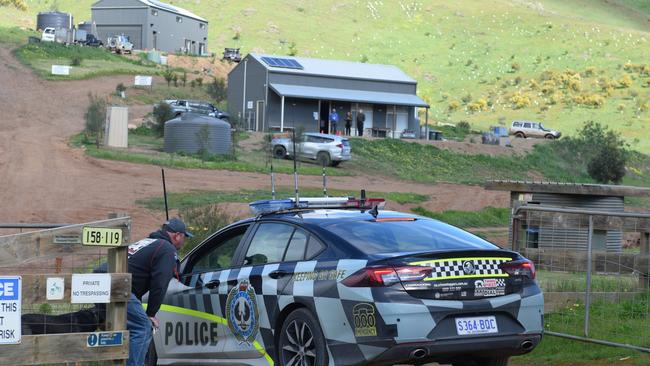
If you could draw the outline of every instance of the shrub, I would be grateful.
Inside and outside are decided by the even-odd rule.
[[[625,109],[625,104],[621,104],[623,103],[619,104],[617,107],[617,109],[619,112],[623,112]]]
[[[186,86],[187,78],[187,71],[184,70],[182,74],[181,75],[180,79],[182,83],[183,88],[184,87]]]
[[[80,66],[82,62],[82,58],[78,56],[73,56],[71,59],[71,66]]]
[[[367,55],[363,54],[362,56],[361,54],[360,62],[363,63],[367,63],[369,61],[369,57],[368,59]]]
[[[592,155],[588,160],[587,169],[590,176],[598,182],[606,184],[610,182],[619,183],[625,175],[625,165],[629,156],[628,145],[621,137],[619,133],[612,131],[596,122],[588,121],[583,127],[577,136],[583,144],[591,147]]]
[[[476,101],[469,104],[468,105],[468,109],[472,112],[476,112],[488,110],[488,104],[486,100],[481,98]]]
[[[512,96],[511,96],[509,100],[512,104],[513,109],[519,109],[530,106],[531,102],[530,97],[524,94],[521,94],[521,92],[517,92]]]
[[[555,92],[555,82],[552,80],[547,80],[543,81],[541,88],[542,93],[546,95],[547,95],[551,94]]]
[[[470,93],[467,94],[461,98],[461,101],[465,104],[469,103],[472,99],[472,97]]]
[[[153,114],[155,122],[153,129],[159,137],[164,135],[164,123],[170,119],[174,118],[174,115],[171,106],[164,102],[162,102],[154,107]]]
[[[162,71],[162,75],[167,83],[168,87],[170,87],[170,84],[173,79],[174,75],[173,71],[167,66],[163,72]]]
[[[471,128],[471,125],[466,121],[461,121],[456,124],[456,128],[460,131],[465,132],[469,132]]]
[[[632,84],[632,79],[630,75],[628,74],[624,74],[619,81],[619,87],[622,88],[627,88],[631,86]]]
[[[194,234],[194,238],[188,238],[185,244],[180,251],[181,255],[186,254],[213,233],[231,223],[233,219],[226,213],[219,209],[217,205],[209,205],[179,210],[179,214],[187,224],[190,231]],[[230,267],[230,258],[223,259],[222,268]],[[218,261],[222,260],[220,257]]]
[[[89,105],[85,114],[85,138],[89,143],[94,137],[94,142],[98,148],[100,145],[100,140],[103,134],[106,117],[106,102],[104,99],[90,93],[88,94],[89,100]]]
[[[596,68],[592,66],[585,68],[584,76],[585,75],[587,77],[591,77],[595,75],[596,73]]]
[[[172,81],[173,81],[175,87],[178,87],[178,79],[179,81],[178,75],[174,73],[172,77]]]
[[[218,103],[226,99],[227,89],[225,81],[223,78],[218,78],[214,77],[212,83],[208,84],[206,91],[211,98]]]
[[[511,72],[516,73],[514,72],[518,72],[521,68],[521,65],[519,63],[515,62],[511,64]]]
[[[298,52],[297,47],[295,42],[291,42],[289,46],[288,53],[289,56],[297,56],[298,54]]]
[[[201,87],[203,84],[203,78],[201,77],[197,77],[195,80],[198,86]]]
[[[453,112],[459,109],[460,105],[461,105],[459,101],[455,100],[452,100],[448,105],[448,110],[451,112]]]
[[[563,94],[560,92],[556,92],[552,94],[550,98],[550,104],[557,104],[561,102],[563,98]]]
[[[597,94],[584,94],[577,96],[573,97],[572,100],[574,103],[589,106],[596,108],[601,108],[604,104],[604,98]]]
[[[529,81],[529,86],[531,90],[539,90],[540,86],[539,82],[537,80],[533,79],[532,79],[530,80]]]

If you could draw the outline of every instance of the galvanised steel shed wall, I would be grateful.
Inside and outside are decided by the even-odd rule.
[[[263,118],[266,110],[265,104],[266,96],[266,68],[262,65],[253,57],[248,55],[228,74],[228,87],[227,91],[228,111],[232,119],[240,119],[245,128],[255,129],[255,121],[259,116],[261,121],[258,130],[262,131],[266,131],[268,127],[267,122],[269,118]],[[258,112],[258,101],[262,101],[262,108]],[[248,102],[252,102],[253,108],[248,109]],[[246,124],[250,120],[253,126]]]
[[[230,124],[219,119],[203,115],[199,115],[190,113],[186,113],[181,116],[166,122],[164,133],[164,151],[169,153],[178,152],[183,152],[193,154],[198,153],[203,147],[211,154],[229,154],[231,151],[231,128]]]
[[[148,13],[148,22],[144,32],[146,35],[145,49],[155,49],[166,52],[180,52],[198,55],[200,52],[207,53],[207,41],[208,23],[206,22],[172,12],[152,7]]]
[[[529,229],[538,230],[538,248],[559,248],[579,250],[587,250],[588,236],[588,226],[586,219],[580,220],[573,220],[569,217],[567,225],[561,225],[549,219],[545,219],[540,222],[528,221]],[[624,202],[623,197],[555,194],[543,193],[533,193],[531,203],[539,203],[540,205],[557,207],[574,208],[596,211],[619,212],[624,212]],[[596,246],[598,241],[604,239],[607,252],[620,252],[622,247],[622,232],[618,230],[609,230],[605,232],[597,231],[593,238],[592,243]]]

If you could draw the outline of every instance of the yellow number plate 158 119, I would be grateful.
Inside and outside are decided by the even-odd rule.
[[[120,246],[122,243],[122,229],[102,228],[84,227],[82,233],[82,245],[99,246]]]

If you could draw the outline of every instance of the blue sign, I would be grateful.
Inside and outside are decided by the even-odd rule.
[[[19,278],[0,278],[0,301],[15,300],[19,300],[20,288]]]
[[[96,332],[91,334],[87,338],[87,346],[90,347],[115,346],[121,346],[123,343],[123,332]]]

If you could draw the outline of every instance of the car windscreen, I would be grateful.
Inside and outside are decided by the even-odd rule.
[[[376,221],[372,220],[354,221],[339,221],[325,224],[321,226],[346,240],[352,245],[366,254],[373,254],[395,252],[435,251],[444,250],[471,249],[497,249],[498,247],[472,234],[447,224],[434,220],[420,218],[409,221]]]

